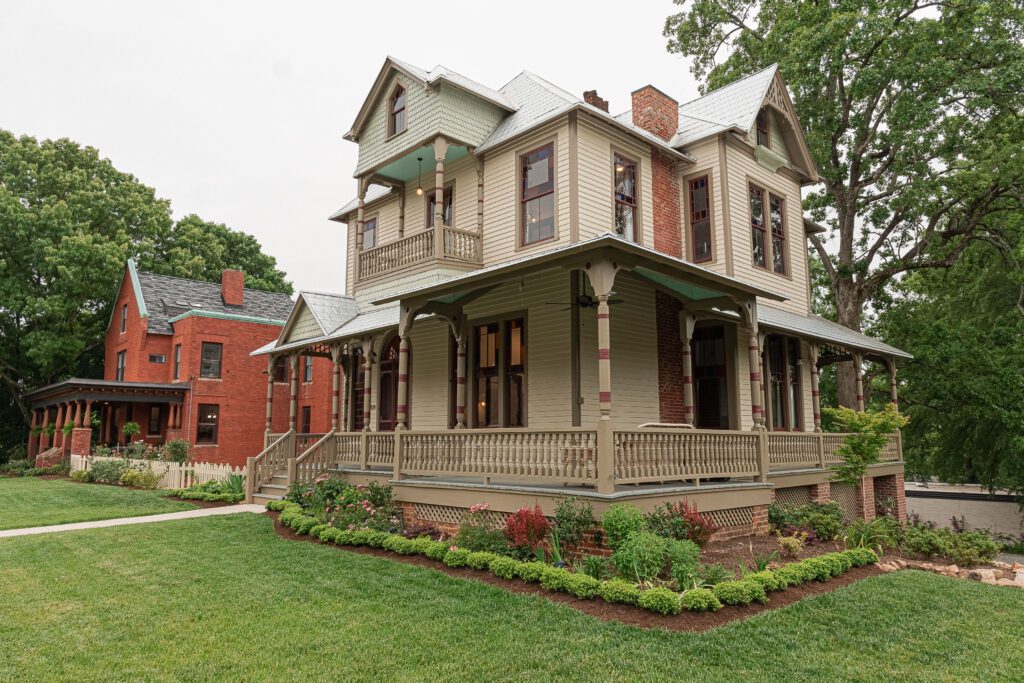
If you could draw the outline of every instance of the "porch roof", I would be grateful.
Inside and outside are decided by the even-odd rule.
[[[561,262],[595,253],[603,249],[612,249],[633,262],[622,265],[631,267],[640,275],[674,290],[692,299],[711,299],[726,293],[741,293],[782,302],[786,297],[739,280],[629,241],[610,233],[606,233],[577,243],[569,244],[465,273],[440,282],[390,294],[372,302],[376,305],[391,303],[410,297],[457,300],[469,287],[495,284],[508,275],[557,267]],[[696,278],[696,283],[689,278]]]
[[[84,400],[100,401],[107,400],[126,402],[161,402],[180,403],[189,389],[189,383],[149,383],[80,378],[69,379],[42,387],[26,394],[25,398],[35,407],[44,407],[67,401]]]
[[[757,317],[759,325],[783,331],[792,332],[803,337],[885,356],[912,359],[912,355],[888,344],[815,315],[801,315],[762,305],[758,307]]]

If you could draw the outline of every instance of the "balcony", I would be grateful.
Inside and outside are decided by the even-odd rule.
[[[439,235],[436,230],[427,230],[358,253],[356,277],[361,281],[393,273],[407,267],[434,261],[439,265],[472,266],[482,266],[482,252],[480,236],[476,232],[445,226]]]

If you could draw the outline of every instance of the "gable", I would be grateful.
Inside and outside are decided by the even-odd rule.
[[[804,136],[803,129],[780,73],[777,70],[762,100],[761,106],[767,108],[771,113],[769,124],[769,132],[771,148],[805,176],[814,181],[818,176],[814,162]],[[750,134],[755,135],[756,117],[755,121],[750,127]]]
[[[301,310],[291,326],[283,340],[286,343],[322,336],[325,332],[321,330],[320,326],[312,312],[307,306],[302,306]]]

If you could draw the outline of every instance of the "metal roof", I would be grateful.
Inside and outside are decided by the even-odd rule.
[[[888,344],[813,314],[802,315],[789,312],[761,304],[758,308],[758,321],[760,325],[795,333],[804,337],[865,351],[878,353],[882,355],[910,359],[912,355]]]

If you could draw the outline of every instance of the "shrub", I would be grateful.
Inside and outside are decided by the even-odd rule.
[[[775,571],[767,570],[766,571],[754,572],[746,575],[743,580],[755,582],[762,586],[766,592],[783,591],[787,586],[787,581]]]
[[[601,524],[609,546],[614,551],[632,534],[643,529],[644,525],[644,516],[641,510],[634,505],[627,503],[617,503],[609,506],[602,515]]]
[[[722,604],[713,591],[705,588],[696,588],[688,590],[682,594],[681,603],[682,607],[689,611],[716,611],[722,608]]]
[[[662,537],[648,531],[637,531],[628,536],[613,553],[612,560],[621,575],[626,578],[635,582],[648,581],[658,577],[665,563],[665,556],[669,541]]]
[[[320,523],[313,526],[309,531],[309,535],[318,539],[322,540],[321,536],[324,530],[334,528],[329,525],[324,523]]]
[[[128,463],[124,460],[97,460],[92,463],[91,471],[94,481],[106,484],[119,484],[122,476],[128,468]]]
[[[650,531],[667,538],[678,540],[690,540],[700,546],[705,545],[718,527],[704,516],[700,515],[695,504],[685,500],[673,504],[667,502],[645,516],[645,525]]]
[[[131,438],[141,433],[141,427],[137,422],[131,421],[127,421],[122,426],[121,431],[129,442]]]
[[[565,546],[578,546],[582,541],[586,533],[592,530],[597,524],[591,503],[575,497],[568,497],[559,500],[556,506],[551,530],[557,535],[559,542]]]
[[[546,566],[540,576],[540,585],[547,590],[562,591],[566,590],[571,576],[571,572],[564,568],[550,566]]]
[[[70,476],[74,480],[80,482],[92,482],[92,472],[85,470],[77,470],[79,471],[72,472]]]
[[[283,511],[284,509],[291,508],[301,509],[301,506],[286,499],[274,500],[268,501],[265,505],[266,509],[272,511]]]
[[[495,553],[480,551],[478,552],[471,552],[468,558],[467,563],[471,568],[479,570],[484,570],[488,569],[491,562],[498,557]]]
[[[426,549],[424,554],[429,558],[438,561],[443,561],[449,550],[450,544],[442,541],[434,541]]]
[[[468,559],[471,551],[467,549],[452,546],[445,555],[443,561],[447,566],[455,568],[468,566]]]
[[[585,555],[574,563],[573,570],[577,573],[582,573],[599,580],[607,579],[611,572],[609,560],[605,557],[594,555]]]
[[[518,567],[518,571],[519,577],[528,582],[539,582],[544,571],[549,566],[541,562],[521,562]]]
[[[788,534],[798,530],[809,530],[813,532],[816,538],[823,540],[832,540],[839,534],[843,525],[843,518],[842,511],[838,504],[834,502],[828,503],[811,503],[807,505],[792,507],[773,504],[769,506],[769,521],[777,531]]]
[[[532,510],[527,506],[522,506],[506,520],[505,533],[510,545],[521,550],[528,550],[535,553],[541,548],[541,544],[548,535],[551,527],[550,523],[544,515],[542,510],[538,504]]]
[[[143,469],[128,468],[123,473],[120,480],[121,485],[132,486],[145,489],[155,489],[163,477],[147,467]]]
[[[340,535],[343,531],[328,525],[324,525],[324,528],[321,529],[318,538],[324,543],[339,543]]]
[[[907,527],[904,531],[901,546],[907,552],[927,557],[946,556],[956,564],[968,566],[992,561],[1001,549],[1000,545],[989,533],[982,531],[965,531],[958,533],[946,528],[934,529],[923,525],[915,524]]]
[[[365,529],[360,529],[356,530],[346,530],[350,532],[347,537],[350,545],[359,546],[366,546],[370,545],[371,537],[376,533],[371,530]]]
[[[382,547],[385,541],[393,535],[384,531],[376,531],[370,530],[367,536],[367,545],[371,547],[375,547],[379,548]]]
[[[907,424],[908,418],[899,412],[895,404],[887,403],[882,411],[856,411],[847,407],[825,408],[825,414],[831,417],[838,430],[848,433],[836,453],[843,458],[843,462],[834,467],[836,480],[855,484],[866,473],[868,466],[877,463],[890,435]]]
[[[775,575],[786,582],[786,586],[798,586],[814,577],[807,578],[802,563],[798,562],[784,565],[778,569],[774,570]]]
[[[821,556],[810,558],[803,560],[800,564],[804,565],[810,573],[813,580],[822,581],[826,581],[833,576],[834,565]]]
[[[609,603],[626,604],[637,604],[641,591],[636,585],[623,579],[616,578],[600,582],[598,589],[598,595],[605,601]]]
[[[576,597],[583,599],[592,599],[597,596],[599,587],[601,583],[598,579],[584,574],[570,573],[565,590]]]
[[[454,538],[455,543],[460,547],[464,547],[474,551],[485,551],[499,554],[507,551],[509,545],[496,515],[489,510],[487,503],[480,503],[472,506],[461,518],[459,530]]]
[[[637,604],[642,608],[668,615],[673,615],[678,614],[681,610],[681,595],[663,587],[658,587],[647,590],[641,592]]]
[[[767,601],[765,590],[761,584],[754,581],[741,580],[739,581],[725,581],[717,584],[711,589],[715,596],[722,604],[735,605],[743,605],[748,604],[756,600],[763,603]]]
[[[161,450],[161,455],[163,460],[179,463],[183,463],[189,461],[190,449],[190,445],[188,441],[180,439],[173,439],[165,443]]]
[[[297,534],[302,535],[309,534],[312,529],[321,522],[315,517],[314,517],[304,515],[300,517],[297,517],[293,528]]]
[[[425,555],[434,542],[429,536],[422,536],[411,540],[411,554]]]
[[[489,567],[490,571],[496,576],[503,579],[510,580],[520,575],[520,567],[523,563],[513,558],[498,556],[490,562]]]
[[[0,466],[0,471],[5,471],[14,474],[19,474],[31,468],[32,466],[31,462],[27,459],[13,459]]]
[[[894,529],[893,524],[894,520],[884,517],[879,517],[869,522],[861,519],[854,520],[845,530],[843,536],[844,545],[848,548],[868,548],[880,550],[894,547],[897,542],[896,530],[898,526]]]
[[[692,586],[696,579],[696,573],[700,555],[700,547],[691,540],[681,540],[669,542],[666,553],[672,578],[676,581],[677,586],[681,588]]]
[[[415,552],[412,540],[399,535],[392,535],[384,541],[384,548],[401,555],[411,555]]]
[[[843,554],[850,558],[853,566],[862,566],[878,562],[878,556],[874,551],[868,548],[853,548],[843,552]]]
[[[697,566],[696,575],[697,582],[702,586],[713,586],[717,584],[734,578],[734,574],[719,563],[713,563],[711,564],[701,564]]]
[[[804,536],[799,533],[791,536],[784,536],[778,533],[778,541],[781,553],[787,557],[794,558],[799,556],[804,544]]]

